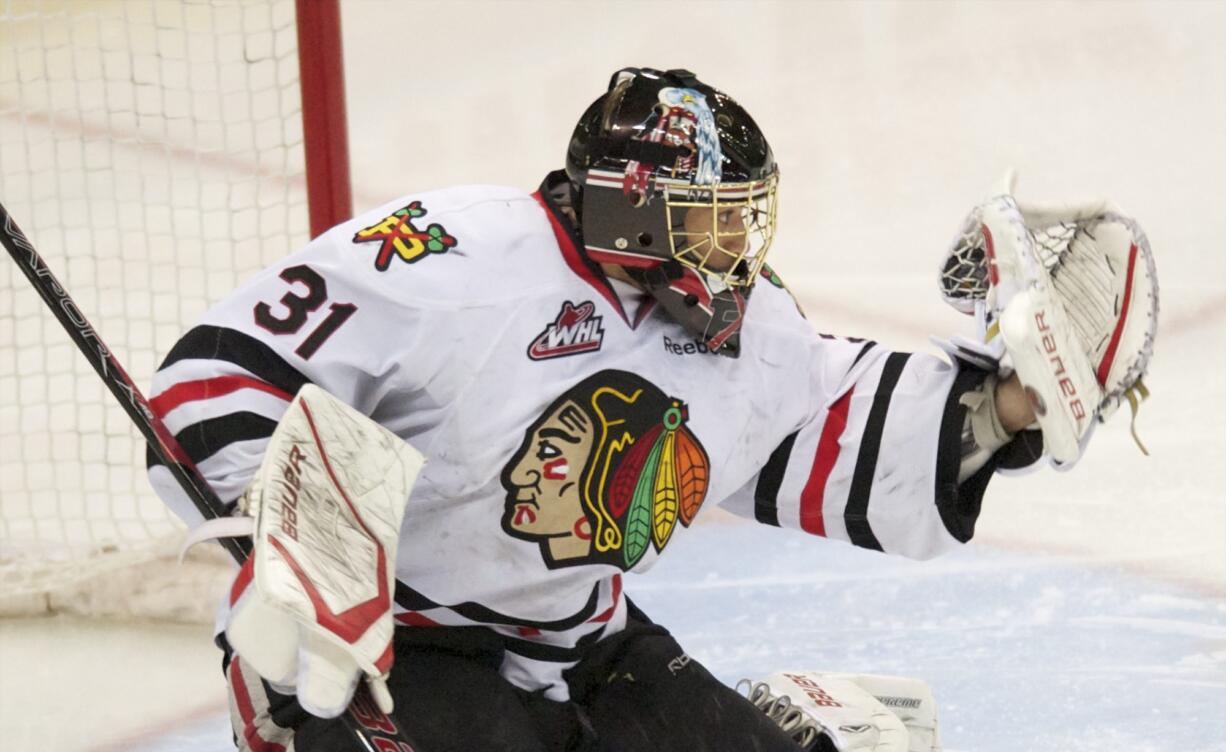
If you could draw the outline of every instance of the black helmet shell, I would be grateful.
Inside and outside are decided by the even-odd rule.
[[[724,181],[744,182],[763,179],[775,170],[774,157],[764,136],[749,114],[732,98],[700,81],[693,73],[685,70],[660,71],[649,68],[624,68],[613,74],[607,91],[592,103],[582,115],[574,130],[567,150],[566,171],[571,181],[580,187],[586,181],[588,170],[607,161],[611,166],[634,156],[631,144],[648,127],[652,114],[659,106],[659,90],[666,87],[695,89],[704,95],[715,119],[723,158],[722,171]]]

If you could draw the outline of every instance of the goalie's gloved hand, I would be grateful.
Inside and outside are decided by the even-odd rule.
[[[394,569],[401,522],[412,485],[422,465],[421,455],[398,437],[312,384],[299,392],[271,438],[259,471],[240,504],[254,519],[254,552],[243,566],[232,587],[225,637],[243,661],[282,693],[295,694],[302,708],[319,717],[336,717],[346,710],[362,674],[368,677],[373,698],[386,714],[393,708],[385,680],[392,667]],[[219,530],[234,520],[219,520]]]
[[[1156,327],[1157,307],[1156,271],[1147,239],[1136,223],[1107,200],[1075,204],[1021,204],[1012,197],[1012,175],[995,197],[973,209],[941,267],[941,291],[948,303],[979,318],[982,345],[955,338],[954,348],[985,361],[997,361],[1003,375],[1016,371],[1024,384],[1043,434],[1045,452],[1059,465],[1067,465],[1079,458],[1096,421],[1103,421],[1125,400],[1133,406],[1148,394],[1141,379],[1149,364]]]
[[[347,645],[319,625],[300,621],[282,609],[276,598],[268,598],[253,584],[255,557],[245,563],[233,590],[230,614],[226,628],[226,637],[245,663],[282,694],[296,695],[299,703],[306,711],[321,718],[335,718],[345,711],[355,692],[359,678],[366,673],[372,696],[384,713],[390,713],[394,707],[385,683],[391,669],[390,628],[385,638],[373,624],[367,629],[373,649]]]

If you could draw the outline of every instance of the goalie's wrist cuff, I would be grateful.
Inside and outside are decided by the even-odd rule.
[[[961,483],[984,467],[996,452],[1011,441],[1015,436],[1004,428],[997,409],[995,395],[999,379],[996,374],[989,374],[979,386],[960,395],[959,402],[967,408],[962,435],[962,458],[957,481]]]

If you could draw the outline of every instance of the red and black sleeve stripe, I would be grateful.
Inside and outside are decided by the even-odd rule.
[[[235,329],[201,324],[187,332],[176,344],[161,365],[163,369],[182,360],[193,359],[218,360],[232,363],[253,374],[270,385],[290,395],[296,395],[300,388],[310,382],[308,378],[287,362],[268,345],[253,337]]]
[[[253,388],[290,399],[310,380],[286,361],[268,345],[245,333],[225,327],[202,325],[193,328],[180,339],[163,362],[162,368],[187,360],[221,361],[235,365],[256,377],[228,375],[172,385],[152,400],[151,405],[162,416],[184,402],[222,396],[240,388]],[[179,430],[175,437],[193,463],[198,464],[235,442],[271,437],[277,425],[275,420],[253,412],[239,411],[202,420]],[[152,467],[161,463],[150,450],[146,455],[147,466]]]

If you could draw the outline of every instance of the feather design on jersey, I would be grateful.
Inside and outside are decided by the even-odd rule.
[[[675,450],[677,435],[676,431],[670,430],[664,436],[659,466],[655,481],[652,534],[657,549],[662,549],[667,543],[678,520],[678,485],[676,457]]]
[[[613,476],[608,495],[608,504],[609,512],[616,521],[623,517],[633,498],[644,466],[656,439],[663,430],[663,425],[656,425],[636,441],[624,457]]]
[[[635,478],[624,525],[623,559],[628,568],[633,567],[646,552],[649,540],[659,552],[667,545],[679,519],[687,527],[696,514],[706,494],[708,465],[707,457],[692,435],[684,425],[688,417],[684,405],[674,401],[664,413],[659,424],[644,434],[626,457],[613,480],[621,494],[630,484],[629,478]],[[611,487],[610,507],[615,503]]]
[[[651,539],[654,482],[660,462],[660,456],[664,437],[660,437],[652,445],[642,472],[639,474],[625,523],[625,537],[623,547],[623,559],[627,568],[633,567],[643,556]]]
[[[696,515],[705,497],[709,483],[709,460],[704,450],[687,428],[683,428],[676,433],[676,461],[679,497],[680,517],[682,524],[688,526]]]

